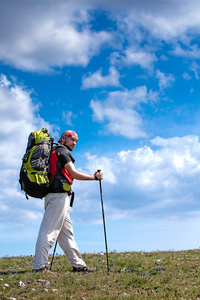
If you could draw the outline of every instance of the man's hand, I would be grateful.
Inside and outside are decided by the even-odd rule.
[[[94,177],[98,180],[102,180],[103,178],[103,172],[102,174],[101,170],[97,170],[94,175],[96,176]]]

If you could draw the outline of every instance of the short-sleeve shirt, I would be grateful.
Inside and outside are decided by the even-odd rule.
[[[61,187],[60,184],[60,179],[65,180],[72,186],[73,180],[67,171],[64,167],[66,163],[70,162],[74,163],[75,161],[70,152],[65,146],[59,145],[55,147],[55,148],[52,152],[50,159],[50,179],[53,179],[53,181],[50,188],[50,192],[54,193],[58,193],[63,192]]]

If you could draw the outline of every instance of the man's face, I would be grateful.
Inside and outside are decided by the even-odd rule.
[[[64,145],[72,151],[73,151],[75,147],[78,140],[76,138],[72,137],[67,137],[65,140]]]

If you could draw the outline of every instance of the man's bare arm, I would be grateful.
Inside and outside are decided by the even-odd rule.
[[[65,167],[69,174],[73,179],[82,180],[94,180],[96,179],[94,175],[95,174],[89,174],[81,172],[75,169],[74,164],[71,162],[67,162],[69,163],[66,163],[64,167]],[[95,173],[98,180],[102,180],[103,179],[103,175],[100,170],[100,172]]]

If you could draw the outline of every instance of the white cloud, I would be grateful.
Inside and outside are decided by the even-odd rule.
[[[198,180],[200,173],[200,144],[197,136],[186,136],[167,139],[157,137],[151,141],[152,147],[146,146],[136,149],[125,150],[112,157],[101,156],[87,154],[86,158],[85,169],[92,172],[100,168],[104,171],[103,189],[105,197],[105,206],[108,220],[127,217],[144,216],[174,218],[193,216],[198,209],[199,184]],[[21,159],[26,145],[28,134],[45,122],[40,118],[34,117],[38,107],[33,105],[30,91],[20,85],[14,84],[2,75],[0,87],[0,119],[2,123],[0,134],[1,142],[0,146],[2,171],[0,175],[1,185],[0,194],[1,220],[9,223],[15,218],[16,223],[23,224],[33,221],[41,217],[43,202],[37,199],[25,200],[23,194],[19,192],[18,175]],[[105,126],[107,131],[133,138],[137,136],[145,136],[145,132],[142,128],[142,121],[135,109],[142,103],[146,104],[157,101],[157,94],[147,91],[147,87],[139,87],[130,91],[117,91],[108,94],[104,102],[92,100],[91,105],[95,117],[98,121],[107,122]],[[87,182],[83,183],[78,181],[73,185],[76,192],[75,218],[82,221],[90,219],[91,223],[101,221],[101,212],[96,204],[99,199],[98,182]],[[79,206],[80,202],[85,204]]]
[[[199,45],[194,44],[194,45],[189,46],[185,49],[183,49],[180,45],[176,45],[175,50],[172,52],[177,56],[178,56],[194,59],[199,59],[200,57],[200,50],[198,46]]]
[[[191,80],[192,78],[189,74],[185,72],[182,76],[183,78],[183,79],[187,80]]]
[[[25,147],[29,133],[34,130],[35,130],[44,125],[51,129],[52,127],[47,123],[39,117],[35,117],[35,113],[39,110],[37,105],[33,105],[31,97],[31,92],[22,86],[16,84],[12,84],[6,77],[2,75],[0,83],[0,138],[1,140],[0,145],[0,149],[2,154],[0,158],[0,162],[2,166],[10,166],[14,167],[18,165],[18,160],[22,153],[23,145]],[[16,143],[22,146],[22,147],[16,147]]]
[[[167,153],[167,157],[166,159],[168,163],[168,166],[170,166],[178,172],[184,173],[185,177],[190,172],[198,173],[200,171],[200,167],[198,154],[200,150],[200,146],[199,139],[197,136],[187,136],[183,137],[176,137],[168,139],[164,139],[160,137],[154,138],[156,139],[151,140],[152,144],[160,147],[162,148],[158,152],[162,151],[163,154]]]
[[[142,121],[140,116],[136,111],[129,109],[122,109],[115,107],[109,107],[104,106],[101,102],[91,100],[91,107],[93,110],[94,115],[96,120],[99,121],[103,121],[108,124],[104,126],[106,134],[107,133],[112,134],[120,136],[124,136],[128,138],[133,139],[146,136],[146,134],[142,129]]]
[[[97,32],[90,30],[88,25],[89,19],[89,14],[80,8],[78,11],[72,4],[73,10],[68,3],[61,1],[58,3],[44,1],[41,3],[37,1],[34,3],[32,2],[26,3],[20,0],[16,6],[12,1],[13,6],[9,7],[1,4],[1,8],[4,12],[0,21],[1,33],[0,58],[3,62],[10,65],[23,70],[34,71],[49,71],[55,67],[62,67],[67,65],[80,66],[86,66],[93,55],[96,55],[103,44],[108,43],[112,39],[110,34],[104,31]],[[13,10],[15,16],[10,24],[10,18],[12,18]]]
[[[102,182],[105,200],[106,209],[108,218],[134,217],[140,218],[146,216],[150,218],[164,218],[168,219],[191,218],[199,209],[199,193],[200,159],[200,145],[198,136],[185,136],[166,139],[158,137],[152,140],[152,148],[146,146],[134,150],[122,151],[110,159],[104,156],[100,157],[87,154],[87,169],[91,171],[96,169],[100,166],[104,174],[104,179]],[[95,209],[94,199],[99,195],[95,192],[96,186],[90,183],[85,187],[83,184],[76,185],[77,195],[77,202],[87,199],[87,205],[88,213],[92,215],[92,220],[98,219],[98,209]],[[90,191],[84,195],[83,189]],[[80,207],[77,203],[80,215],[81,214]]]
[[[151,91],[148,92],[146,86],[142,86],[130,91],[122,91],[110,92],[104,102],[91,100],[90,105],[93,111],[93,116],[94,120],[104,123],[104,128],[106,133],[112,133],[112,134],[124,136],[128,138],[133,139],[146,136],[146,132],[143,128],[143,124],[142,119],[139,113],[137,112],[137,108],[141,103],[145,103],[145,104],[157,101],[158,94]]]
[[[102,74],[102,70],[99,70],[92,74],[88,76],[84,76],[82,80],[82,88],[85,89],[91,88],[110,87],[108,86],[118,87],[120,86],[120,82],[119,81],[120,75],[118,71],[113,67],[110,67],[109,72],[109,74],[104,76]]]
[[[159,80],[159,86],[161,90],[171,86],[172,84],[175,80],[174,76],[171,74],[165,75],[167,74],[165,74],[159,70],[156,71],[156,76]]]
[[[0,60],[7,64],[23,70],[34,71],[41,71],[45,72],[68,65],[73,66],[87,66],[92,57],[98,54],[102,46],[108,47],[112,46],[114,51],[119,51],[125,55],[124,62],[134,64],[138,64],[143,68],[151,68],[156,59],[155,48],[159,47],[159,41],[173,42],[176,46],[178,40],[188,46],[195,33],[200,33],[199,19],[200,5],[196,0],[190,1],[151,1],[151,6],[148,1],[123,1],[123,5],[119,0],[109,4],[107,1],[61,1],[57,2],[51,1],[28,1],[20,0],[16,3],[9,0],[0,3],[1,14],[0,25],[1,31]],[[94,17],[92,13],[93,9],[101,9],[109,11],[108,16],[114,21],[117,26],[118,32],[106,28],[100,31],[95,31],[92,26],[92,22]],[[194,58],[199,58],[199,50],[197,46],[193,44],[188,52],[177,46],[174,54]],[[125,38],[129,46],[124,50],[122,44]],[[96,79],[101,78],[101,74],[96,73]],[[117,77],[112,84],[117,85]],[[141,44],[146,40],[145,46]],[[120,15],[123,11],[123,17]]]
[[[72,126],[73,126],[72,119],[76,119],[77,117],[78,116],[71,111],[64,111],[62,114],[62,119],[67,125]]]
[[[0,161],[1,167],[0,180],[1,184],[0,191],[0,205],[2,209],[0,213],[0,220],[7,222],[13,222],[14,218],[16,222],[22,223],[41,217],[41,212],[37,209],[38,204],[36,200],[30,207],[30,202],[26,200],[24,195],[19,192],[19,185],[18,181],[22,158],[25,152],[28,138],[30,132],[45,127],[51,131],[52,127],[40,117],[36,115],[39,106],[33,104],[31,96],[31,92],[24,87],[12,82],[3,74],[0,81],[0,150],[1,154]]]
[[[97,157],[97,155],[90,155],[90,153],[86,153],[87,162],[86,167],[91,173],[95,170],[100,170],[105,173],[104,175],[104,179],[108,182],[112,184],[116,184],[117,183],[117,179],[115,175],[112,171],[112,159],[110,159],[106,157]]]
[[[154,38],[161,40],[170,41],[175,41],[179,39],[186,43],[191,39],[188,39],[191,33],[191,29],[195,32],[199,33],[200,29],[198,18],[200,9],[199,1],[194,0],[189,3],[188,1],[175,1],[171,0],[166,2],[167,1],[155,1],[157,0],[149,2],[147,1],[138,1],[131,4],[129,3],[129,9],[130,13],[127,13],[127,16],[124,20],[130,33],[140,31],[139,27],[142,27],[144,31],[144,35],[148,38],[148,32]]]
[[[127,65],[130,66],[134,64],[136,65],[140,65],[141,68],[148,69],[152,70],[154,62],[157,60],[157,59],[154,53],[145,52],[144,50],[137,50],[132,47],[129,48],[124,51],[125,58],[122,57],[121,61]]]
[[[199,77],[199,73],[200,67],[196,62],[192,62],[191,67],[190,66],[191,71],[193,71],[195,75],[195,77],[198,81]]]

